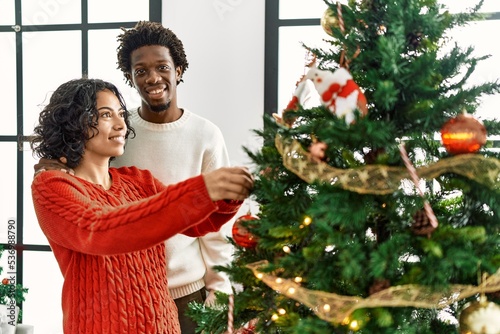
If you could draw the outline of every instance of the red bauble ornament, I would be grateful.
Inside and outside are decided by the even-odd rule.
[[[258,238],[251,233],[243,224],[244,222],[254,220],[258,220],[258,217],[253,216],[249,213],[238,218],[234,223],[232,229],[232,234],[233,238],[237,245],[246,248],[254,248],[257,244]]]
[[[8,285],[9,283],[9,279],[7,278],[3,278],[2,281],[3,286],[4,285]]]
[[[471,115],[465,112],[451,119],[445,123],[441,130],[441,136],[443,145],[449,154],[461,154],[477,152],[486,142],[487,133],[483,124]]]

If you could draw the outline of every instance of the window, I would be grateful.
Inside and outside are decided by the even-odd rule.
[[[4,77],[0,85],[3,103],[2,118],[0,125],[0,153],[4,162],[1,181],[3,191],[0,200],[1,205],[0,244],[8,244],[7,229],[9,221],[15,221],[17,245],[16,281],[30,289],[22,306],[24,323],[34,325],[37,334],[62,333],[61,296],[62,276],[47,241],[38,225],[32,205],[30,187],[33,174],[33,167],[37,160],[33,157],[27,141],[37,121],[38,115],[54,90],[63,82],[86,75],[110,81],[118,85],[128,105],[136,105],[140,102],[133,89],[126,85],[121,72],[117,69],[116,60],[117,37],[121,27],[131,28],[138,20],[161,21],[161,0],[83,0],[79,1],[55,0],[0,0],[0,48],[3,52],[0,67]],[[6,255],[0,261],[6,275]]]
[[[325,48],[330,46],[322,40],[329,38],[323,30],[320,24],[320,19],[327,7],[323,0],[266,0],[265,81],[265,112],[270,114],[278,112],[286,106],[295,88],[295,84],[304,72],[305,58],[306,53],[300,42],[312,47]],[[490,14],[487,20],[476,22],[452,32],[455,40],[465,47],[471,45],[475,47],[476,55],[492,55],[488,60],[484,61],[479,65],[470,81],[470,84],[488,81],[493,81],[500,78],[500,69],[497,65],[500,61],[500,46],[486,38],[477,38],[483,36],[485,31],[495,31],[500,28],[500,2],[493,0],[485,0],[481,11]],[[490,119],[495,117],[496,108],[500,103],[500,95],[484,97],[478,115],[482,119]],[[440,2],[448,7],[451,12],[460,12],[479,2],[466,0],[440,0]],[[341,0],[340,3],[347,3],[347,0]]]

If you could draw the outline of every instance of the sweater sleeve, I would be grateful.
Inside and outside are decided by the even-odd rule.
[[[232,201],[228,202],[224,201],[218,201],[215,203],[217,206],[217,210],[210,215],[207,219],[210,223],[206,224],[202,223],[195,226],[182,232],[182,234],[192,237],[203,237],[210,232],[217,231],[209,227],[216,226],[220,227],[231,219],[238,211],[243,201]]]
[[[217,209],[208,216],[206,220],[194,226],[183,231],[182,230],[182,234],[192,237],[202,237],[211,232],[217,231],[221,226],[231,220],[238,211],[244,201],[232,200],[221,200],[216,202],[215,203]],[[155,188],[161,191],[167,187],[161,181],[154,179],[155,184]],[[192,207],[185,206],[185,210],[190,210]],[[213,230],[213,226],[218,226],[217,230]]]
[[[35,210],[40,226],[50,242],[79,252],[98,255],[108,255],[139,250],[155,245],[178,233],[186,231],[197,235],[218,230],[223,223],[223,219],[216,217],[210,220],[210,215],[219,208],[209,197],[202,176],[198,176],[176,184],[165,187],[156,194],[144,199],[114,206],[96,199],[86,190],[85,186],[72,176],[56,171],[47,171],[37,175],[32,184],[32,193]]]

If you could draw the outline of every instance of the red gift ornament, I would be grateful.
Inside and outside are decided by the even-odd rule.
[[[242,216],[237,219],[234,223],[232,229],[232,234],[233,238],[237,245],[246,248],[255,248],[257,244],[258,238],[250,232],[244,224],[245,222],[253,220],[258,220],[258,218],[249,213]]]
[[[468,113],[464,112],[456,117],[451,119],[445,123],[441,130],[442,145],[443,144],[449,154],[461,154],[477,152],[486,142],[487,138],[487,133],[483,124]]]

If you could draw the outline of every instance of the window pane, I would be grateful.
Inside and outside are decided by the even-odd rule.
[[[11,0],[0,0],[0,25],[11,25],[15,24],[15,16],[14,12],[15,8],[15,2]]]
[[[281,0],[279,4],[279,18],[284,19],[320,18],[323,14],[327,7],[327,6],[323,0]],[[444,5],[453,13],[461,12],[465,11],[469,8],[474,6],[480,1],[462,0],[439,0],[440,3]],[[500,12],[500,1],[496,0],[485,0],[480,12]],[[346,4],[348,0],[343,0],[339,3]]]
[[[3,161],[8,162],[3,165],[2,173],[0,173],[0,180],[3,190],[0,194],[0,243],[8,243],[8,234],[7,230],[8,226],[8,221],[12,218],[17,219],[17,213],[16,209],[17,201],[16,202],[17,194],[17,178],[15,177],[17,174],[17,143],[13,142],[0,142],[0,155]]]
[[[287,104],[295,88],[295,84],[303,72],[305,50],[300,46],[299,41],[303,42],[309,46],[327,49],[331,47],[325,43],[321,46],[321,41],[327,37],[320,26],[314,27],[280,27],[279,56],[278,93],[278,110],[283,109]],[[488,39],[476,38],[482,35],[484,31],[495,31],[500,28],[500,20],[489,20],[471,23],[465,27],[458,28],[451,32],[450,36],[463,47],[472,46],[475,48],[475,56],[492,55],[489,59],[480,62],[475,71],[468,81],[469,85],[481,84],[490,81],[496,81],[500,76],[500,69],[497,65],[500,61],[500,45],[493,43]],[[480,106],[477,115],[482,119],[489,119],[498,118],[498,114],[497,110],[500,103],[500,94],[482,97]]]
[[[117,69],[117,54],[116,50],[118,46],[117,37],[121,32],[120,28],[111,30],[89,30],[89,77],[99,78],[111,82],[116,85],[122,94],[126,102],[128,108],[132,108],[140,105],[140,98],[136,92],[136,90],[125,83],[125,80],[121,70]]]
[[[34,210],[31,192],[31,185],[34,174],[34,164],[38,162],[38,158],[33,157],[33,155],[28,143],[24,143],[23,156],[24,161],[23,176],[24,180],[23,195],[24,205],[23,210],[24,236],[24,243],[29,244],[35,244],[48,245],[48,242],[39,225]]]
[[[5,32],[7,33],[0,33],[0,50],[2,50],[2,60],[0,63],[0,73],[2,73],[2,79],[0,83],[0,88],[2,99],[2,120],[0,123],[0,135],[14,135],[17,133],[16,100],[16,64],[15,33]],[[2,4],[1,0],[0,1],[0,7]]]
[[[477,37],[483,35],[485,31],[496,31],[500,29],[500,21],[496,20],[482,21],[472,23],[467,26],[454,29],[451,33],[452,38],[463,48],[473,46],[475,50],[474,56],[492,55],[486,60],[480,61],[474,72],[468,80],[468,85],[470,86],[498,80],[500,77],[500,69],[498,65],[500,62],[500,45],[491,42],[490,40]],[[479,107],[477,115],[484,119],[491,119],[498,118],[498,107],[500,104],[500,94],[496,95],[481,97],[481,106]]]
[[[61,31],[59,32],[39,32],[23,33],[23,63],[24,68],[23,72],[24,134],[28,135],[32,133],[34,127],[38,120],[38,116],[44,105],[47,104],[50,97],[50,93],[56,89],[60,84],[69,80],[81,77],[81,31]]]
[[[25,296],[26,300],[23,304],[23,323],[34,326],[35,333],[44,334],[62,334],[62,321],[61,294],[63,282],[63,277],[52,252],[40,252],[24,251],[24,279],[23,286],[29,289],[28,293]]]
[[[497,0],[485,0],[481,10],[483,12],[500,12],[500,2]]]
[[[37,25],[58,24],[81,23],[81,6],[80,1],[70,1],[66,0],[62,1],[50,0],[43,1],[37,0],[21,0],[22,8],[22,25]]]
[[[306,59],[307,54],[301,43],[302,42],[309,47],[325,49],[332,47],[323,40],[328,37],[320,25],[316,26],[281,27],[279,31],[279,56],[278,79],[278,112],[286,107],[294,92],[296,83],[305,72]]]
[[[105,22],[133,22],[141,20],[148,20],[149,16],[149,0],[108,0],[104,1],[100,0],[88,0],[88,18],[90,23]]]
[[[321,18],[323,14],[328,7],[323,0],[281,0],[279,4],[279,19],[294,19],[317,18]],[[346,5],[347,0],[343,0],[339,2]]]
[[[479,0],[474,1],[468,0],[439,0],[439,3],[444,4],[452,13],[463,12],[479,3]],[[496,0],[485,0],[481,9],[481,12],[496,12],[500,11],[500,1]]]

